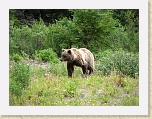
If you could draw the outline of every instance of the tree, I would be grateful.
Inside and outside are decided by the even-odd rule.
[[[126,40],[125,38],[123,42],[122,40],[123,45],[122,43],[122,48],[124,49],[128,49],[126,50],[134,52],[139,52],[139,10],[137,9],[131,9],[127,10],[113,10],[113,16],[116,20],[117,18],[123,27],[125,33],[126,32],[128,36]]]
[[[49,35],[48,33],[49,42],[51,45],[54,51],[59,55],[61,54],[61,50],[62,48],[66,48],[77,47],[82,46],[82,42],[80,40],[78,35],[78,31],[77,27],[73,21],[71,20],[66,19],[68,18],[63,18],[62,20],[58,21],[56,21],[56,23],[51,25],[50,27],[49,25]]]
[[[117,21],[112,18],[112,14],[111,10],[94,10],[90,9],[86,10],[86,9],[84,10],[71,10],[74,12],[73,19],[74,23],[79,27],[79,36],[82,41],[82,43],[86,48],[93,49],[91,50],[95,52],[97,51],[101,48],[102,49],[110,48],[110,41],[105,37],[108,36],[112,31],[113,33],[113,28],[114,30],[117,23]]]
[[[50,24],[56,23],[54,22],[57,20],[59,20],[65,17],[70,18],[72,18],[71,12],[67,9],[15,9],[14,12],[15,10],[15,15],[18,19],[19,20],[23,23],[29,26],[33,26],[32,25],[35,21],[39,21],[41,17],[42,20],[43,18],[44,23],[48,26]]]

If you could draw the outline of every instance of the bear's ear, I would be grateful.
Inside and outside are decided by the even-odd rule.
[[[66,51],[64,50],[66,49],[62,49],[62,52]]]
[[[71,50],[68,50],[68,53],[71,54]]]

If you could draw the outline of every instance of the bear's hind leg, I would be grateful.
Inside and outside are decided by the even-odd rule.
[[[90,66],[88,68],[89,72],[89,76],[93,71],[93,68]]]
[[[86,78],[88,75],[88,69],[86,65],[83,65],[82,68],[83,74]]]

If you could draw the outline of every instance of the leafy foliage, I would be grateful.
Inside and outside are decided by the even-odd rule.
[[[21,56],[17,54],[12,54],[14,55],[10,58],[13,59],[15,62],[23,60],[22,59],[22,57]]]
[[[80,39],[79,39],[77,27],[74,22],[71,22],[73,21],[66,19],[68,18],[63,18],[62,20],[58,21],[56,21],[56,24],[51,25],[49,28],[49,32],[48,37],[50,38],[48,44],[49,42],[55,52],[59,55],[61,54],[61,49],[64,48],[71,48],[73,46],[79,46],[79,48],[82,44]]]
[[[49,49],[39,50],[37,53],[36,51],[35,58],[36,59],[40,60],[38,61],[43,61],[48,62],[46,61],[53,63],[57,63],[59,61],[55,52],[50,48]]]
[[[24,89],[29,85],[30,81],[29,78],[30,80],[30,73],[29,66],[25,64],[22,62],[18,62],[17,64],[16,62],[13,68],[11,68],[10,73],[10,82],[9,86],[10,84],[9,88],[10,86],[9,90],[11,95],[21,96]]]
[[[119,51],[106,51],[102,53],[100,52],[99,51],[98,55],[97,55],[100,62],[98,63],[96,67],[97,67],[97,70],[101,70],[104,74],[104,75],[108,75],[112,72],[117,72],[115,73],[120,74],[120,72],[124,75],[128,75],[132,77],[135,77],[136,72],[138,75],[139,71],[139,57],[138,53],[134,54],[135,53],[130,53],[126,51],[121,50]]]
[[[18,23],[14,23],[16,17],[15,16],[13,10],[10,10],[10,39],[9,43],[10,47],[10,54],[19,53],[20,55],[23,50],[28,56],[32,57],[36,50],[41,50],[45,49],[52,48],[54,52],[56,52],[58,56],[61,54],[61,48],[68,48],[75,47],[79,48],[81,47],[85,47],[91,50],[94,54],[99,52],[101,50],[108,50],[106,49],[118,50],[121,48],[130,52],[134,52],[135,53],[139,51],[139,21],[138,10],[108,10],[86,9],[78,10],[74,10],[69,10],[69,13],[72,14],[72,17],[58,17],[61,19],[54,19],[52,24],[46,24],[44,18],[45,14],[49,16],[48,19],[50,19],[52,12],[56,12],[63,13],[60,11],[56,11],[52,10],[49,14],[47,10],[33,10],[33,14],[44,12],[42,17],[37,21],[33,22],[32,26],[22,25]],[[29,13],[32,14],[32,10],[29,10]],[[125,23],[127,24],[123,24],[123,20]]]
[[[9,12],[9,17],[10,25],[10,29],[14,27],[20,27],[22,24],[15,15],[16,14],[16,10],[10,9]]]
[[[10,37],[10,49],[9,49],[11,54],[14,53],[19,53],[20,55],[21,51],[23,51],[27,54],[31,56],[35,53],[35,49],[36,50],[44,49],[48,44],[45,42],[47,42],[47,38],[46,35],[48,31],[46,26],[45,26],[43,21],[42,20],[39,22],[35,22],[35,24],[33,24],[32,28],[30,28],[27,26],[22,26],[22,28],[16,28],[16,27],[11,30],[12,36],[14,37]]]
[[[126,35],[120,35],[123,36],[128,36],[123,39],[119,41],[123,42],[121,43],[122,47],[121,48],[129,50],[127,51],[135,52],[139,52],[139,10],[135,9],[131,9],[129,10],[114,10],[113,13],[113,18],[114,18],[118,19],[120,23],[123,27],[124,31]],[[118,38],[117,36],[116,40]]]
[[[73,20],[78,27],[79,32],[79,36],[83,45],[83,47],[88,47],[86,48],[92,49],[93,52],[97,52],[98,50],[96,49],[97,47],[101,49],[111,48],[109,42],[106,38],[110,33],[112,33],[115,28],[115,27],[117,24],[118,23],[117,20],[113,19],[112,16],[112,11],[108,10],[104,11],[100,10],[94,10],[88,9],[90,10],[73,10],[74,14],[74,16]]]

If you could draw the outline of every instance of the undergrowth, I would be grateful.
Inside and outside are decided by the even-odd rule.
[[[138,85],[139,81],[138,77],[134,78],[132,78],[128,76],[122,76],[115,73],[110,73],[112,74],[108,76],[104,76],[102,73],[96,72],[89,77],[87,78],[82,78],[82,73],[81,68],[75,67],[75,70],[72,79],[68,78],[66,68],[66,64],[62,63],[57,63],[59,64],[50,64],[50,68],[44,69],[30,66],[30,75],[29,79],[30,81],[29,85],[24,88],[21,95],[17,96],[15,95],[11,95],[10,98],[10,105],[13,106],[21,106],[19,105],[26,106],[96,106],[128,106],[133,105],[131,106],[139,105],[139,98]],[[14,81],[12,77],[10,77],[10,81]],[[21,69],[20,73],[24,72]],[[12,71],[10,71],[10,74],[12,74]]]

